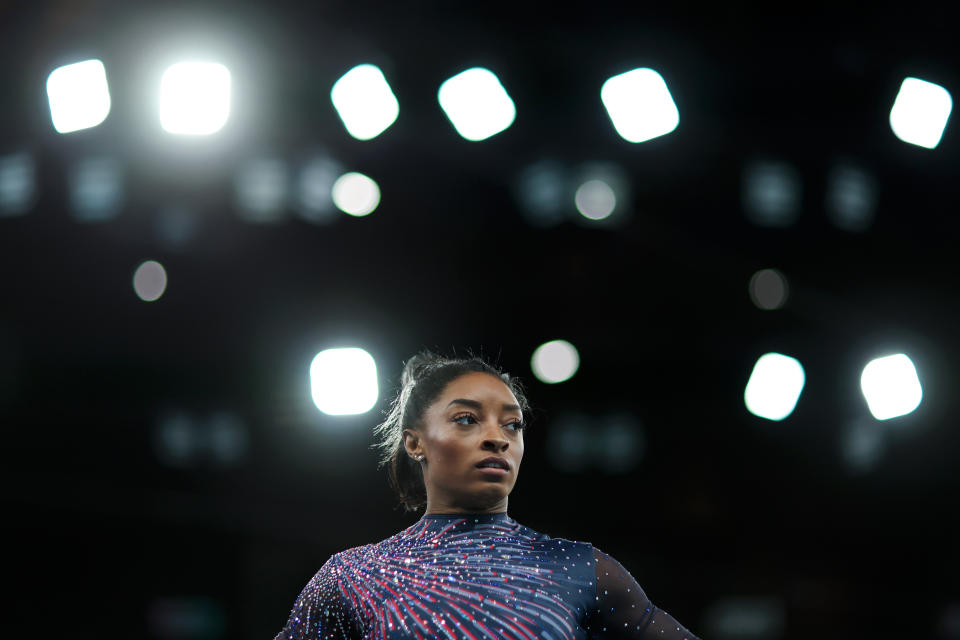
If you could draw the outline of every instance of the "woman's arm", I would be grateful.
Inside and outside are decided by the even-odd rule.
[[[587,618],[589,637],[600,640],[632,639],[697,640],[696,636],[676,622],[669,614],[653,605],[632,575],[614,558],[594,547],[597,592],[595,608]]]

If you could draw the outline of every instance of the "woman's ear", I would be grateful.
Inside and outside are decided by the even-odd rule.
[[[420,438],[418,433],[412,429],[405,429],[403,432],[404,446],[408,455],[414,458],[424,455],[423,454]]]

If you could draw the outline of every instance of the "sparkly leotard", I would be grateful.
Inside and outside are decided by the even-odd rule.
[[[679,640],[696,638],[666,613],[653,605],[628,571],[613,558],[588,543],[550,537],[521,525],[504,513],[487,514],[425,514],[416,524],[385,540],[334,554],[304,588],[276,640],[363,639],[529,640],[616,639],[622,638]]]

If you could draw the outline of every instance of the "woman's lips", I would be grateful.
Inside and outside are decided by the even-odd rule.
[[[507,475],[508,470],[497,467],[478,467],[478,470],[486,475],[494,476],[498,477]]]

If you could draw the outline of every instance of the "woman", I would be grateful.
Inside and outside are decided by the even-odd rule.
[[[390,483],[407,509],[427,508],[418,523],[387,539],[334,554],[303,589],[278,639],[402,638],[459,640],[504,639],[662,638],[673,640],[696,638],[650,602],[632,576],[616,560],[588,543],[549,537],[519,524],[507,514],[508,497],[516,481],[524,449],[524,412],[529,409],[518,382],[479,359],[447,359],[426,352],[406,362],[400,390],[385,421],[376,428],[382,466],[388,466]]]

